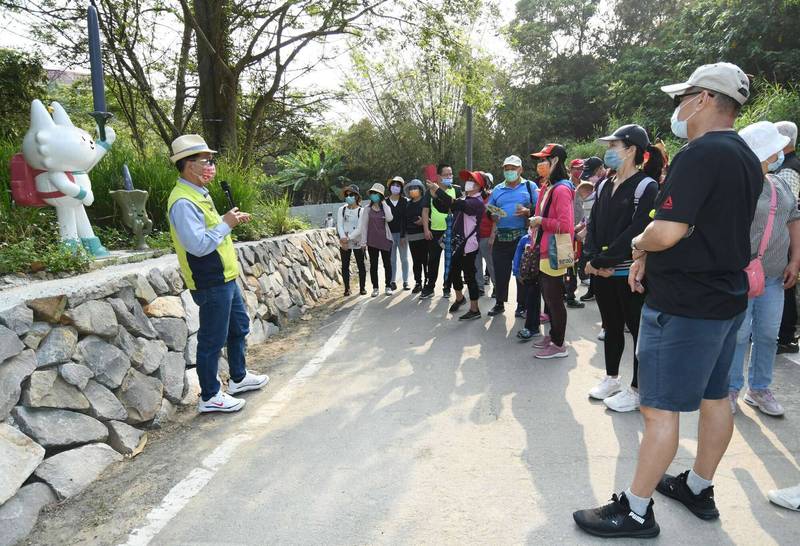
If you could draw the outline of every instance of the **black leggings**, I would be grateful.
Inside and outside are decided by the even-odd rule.
[[[539,283],[544,300],[549,310],[550,320],[550,330],[549,335],[552,342],[560,347],[564,345],[567,320],[567,313],[564,301],[564,292],[565,290],[563,276],[554,277],[540,272],[539,277]]]
[[[392,272],[390,252],[389,250],[383,250],[369,246],[368,245],[368,250],[370,262],[370,276],[372,285],[374,289],[379,288],[378,273],[378,257],[379,253],[383,262],[385,277],[385,286],[389,287],[392,281]]]
[[[512,265],[519,239],[511,241],[495,241],[492,248],[492,256],[495,274],[495,294],[496,304],[501,305],[508,301],[509,286],[512,275]],[[521,308],[524,304],[523,290],[519,281],[515,280],[517,284],[516,301],[517,299],[517,307]]]
[[[356,263],[358,268],[359,282],[360,289],[363,290],[365,286],[366,276],[366,271],[364,257],[364,251],[362,248],[354,249],[340,249],[340,254],[342,265],[342,274],[344,286],[349,290],[350,282],[350,257],[354,252]]]
[[[528,281],[523,283],[518,283],[524,293],[526,315],[525,328],[532,331],[538,331],[540,327],[541,299],[541,290],[538,281]]]
[[[627,282],[627,277],[607,277],[593,276],[592,283],[605,330],[604,354],[607,375],[616,377],[619,373],[620,361],[625,349],[625,336],[624,327],[627,325],[633,338],[633,346],[634,350],[632,387],[638,388],[638,360],[636,356],[636,349],[641,313],[644,301],[644,295],[632,292]]]
[[[428,276],[428,242],[424,238],[419,240],[409,241],[409,247],[412,258],[414,279],[417,284],[427,282]]]
[[[452,257],[449,275],[449,282],[456,291],[463,291],[465,281],[469,291],[469,297],[471,301],[477,301],[479,298],[479,291],[476,277],[475,260],[478,250],[465,254],[461,250]]]
[[[440,262],[443,249],[440,245],[439,242],[444,235],[446,231],[437,231],[431,230],[433,237],[431,240],[426,240],[428,253],[428,269],[427,286],[430,290],[434,289],[436,285]],[[449,288],[449,280],[445,279],[445,288]]]

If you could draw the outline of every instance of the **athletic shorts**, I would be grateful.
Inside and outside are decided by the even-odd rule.
[[[644,305],[642,312],[637,349],[639,365],[639,384],[640,402],[642,406],[677,412],[689,412],[698,410],[703,399],[715,400],[727,398],[729,386],[729,373],[736,346],[737,333],[744,319],[744,312],[731,319],[721,320],[688,318],[664,313]]]

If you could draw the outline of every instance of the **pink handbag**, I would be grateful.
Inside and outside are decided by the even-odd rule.
[[[758,250],[758,254],[748,265],[744,270],[747,276],[749,288],[748,293],[748,298],[754,298],[763,294],[765,287],[765,274],[763,269],[762,258],[767,248],[772,231],[777,208],[777,194],[775,186],[768,175],[765,180],[770,184],[771,190],[770,209],[766,226]]]

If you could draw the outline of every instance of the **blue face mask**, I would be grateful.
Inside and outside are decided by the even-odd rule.
[[[374,194],[370,194],[370,199],[372,203],[379,203],[381,199],[380,195],[373,193]]]
[[[513,182],[517,180],[519,176],[518,172],[513,170],[511,171],[504,171],[504,176],[506,181],[509,182]]]
[[[604,155],[604,161],[605,165],[614,170],[618,170],[622,165],[623,161],[619,154],[616,150],[612,149],[608,149]]]
[[[345,202],[349,205],[355,204],[356,200],[355,196],[350,195],[346,197],[345,198]]]
[[[447,187],[448,187],[452,186],[453,180],[453,178],[442,178],[442,183]]]
[[[777,171],[781,167],[784,162],[785,158],[784,152],[780,150],[778,157],[776,161],[768,165],[768,171],[773,172]]]

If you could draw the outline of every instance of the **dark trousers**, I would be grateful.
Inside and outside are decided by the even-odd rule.
[[[197,336],[197,353],[196,360],[198,377],[201,388],[201,397],[205,402],[218,393],[220,386],[217,376],[219,358],[222,348],[226,346],[231,380],[239,382],[246,376],[245,352],[246,348],[245,338],[249,332],[249,318],[239,289],[235,281],[230,281],[222,285],[190,291],[191,296],[199,308],[199,330]]]
[[[462,292],[465,282],[469,291],[469,297],[471,301],[477,301],[479,298],[479,291],[476,276],[475,262],[478,250],[465,254],[464,255],[463,250],[453,255],[451,262],[450,277],[449,282],[455,290]]]
[[[370,263],[370,277],[373,288],[379,288],[378,271],[378,259],[379,253],[383,263],[385,278],[385,286],[389,287],[392,281],[392,272],[390,252],[389,250],[383,250],[369,246],[367,247],[368,251]]]
[[[532,331],[538,331],[540,327],[541,299],[541,289],[538,280],[521,283],[517,283],[521,288],[524,295],[525,307],[526,313],[525,328]]]
[[[576,291],[578,286],[578,278],[575,266],[567,268],[564,278],[566,294],[566,300],[574,300]]]
[[[591,279],[596,299],[605,330],[604,350],[606,373],[610,376],[618,376],[620,363],[625,347],[625,336],[624,327],[627,325],[633,338],[633,346],[634,350],[632,387],[638,388],[638,359],[636,355],[636,348],[642,309],[644,302],[644,295],[632,292],[627,282],[627,277],[611,277],[607,278],[596,276]]]
[[[500,305],[508,301],[509,284],[511,279],[512,265],[514,256],[519,239],[507,242],[495,240],[492,249],[492,257],[494,265],[495,277],[495,296],[496,304]],[[515,281],[517,284],[517,306],[521,308],[524,307],[524,290],[519,282]]]
[[[795,287],[784,291],[784,304],[782,317],[777,341],[781,344],[788,344],[794,342],[795,331],[798,318],[797,313]]]
[[[433,236],[432,240],[426,241],[428,246],[428,275],[427,288],[433,290],[436,284],[439,270],[439,264],[441,259],[441,255],[443,250],[439,244],[441,239],[445,233],[445,231],[430,230]],[[444,279],[444,288],[449,289],[450,285],[449,280]]]
[[[539,283],[544,300],[549,310],[550,320],[550,330],[549,335],[553,344],[560,346],[564,345],[567,318],[567,313],[564,301],[564,285],[563,276],[553,277],[543,273],[539,273]]]
[[[419,240],[409,241],[409,248],[411,255],[413,264],[412,266],[415,283],[419,284],[424,282],[427,283],[428,277],[428,241],[424,239]]]
[[[354,249],[340,249],[340,254],[342,265],[342,275],[345,288],[349,289],[350,283],[350,260],[351,254],[355,254],[355,258],[358,269],[359,281],[359,286],[362,291],[365,287],[366,277],[366,271],[364,257],[364,251],[362,248]]]

